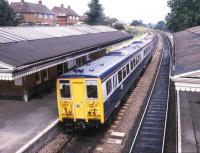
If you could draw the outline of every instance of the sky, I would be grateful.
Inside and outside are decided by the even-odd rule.
[[[167,0],[100,0],[100,2],[103,6],[105,15],[111,17],[115,17],[119,20],[124,22],[129,23],[133,20],[143,20],[145,24],[146,23],[156,23],[161,20],[164,20],[166,15],[170,10],[167,5]],[[54,6],[60,6],[60,4],[64,4],[64,6],[66,6],[70,5],[72,9],[76,11],[79,15],[83,15],[88,9],[88,3],[92,0],[42,0],[43,4],[50,8],[50,10]],[[24,0],[27,2],[38,3],[38,0]],[[20,0],[7,0],[10,2],[18,2],[22,0]]]

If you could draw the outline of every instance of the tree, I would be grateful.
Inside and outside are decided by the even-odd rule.
[[[167,30],[166,25],[164,21],[159,21],[154,28],[154,29],[159,30],[167,31],[165,30]]]
[[[115,18],[111,18],[107,16],[107,17],[104,18],[104,24],[110,26],[112,26],[113,23],[119,20]]]
[[[171,12],[166,16],[167,27],[170,28],[168,29],[174,32],[180,31],[191,27],[200,25],[200,0],[169,0],[168,2],[168,6],[171,8]]]
[[[151,23],[149,23],[148,26],[150,29],[154,29],[155,25]]]
[[[0,26],[17,26],[19,21],[20,19],[21,21],[21,19],[17,17],[12,8],[11,9],[7,1],[3,0],[0,0]]]
[[[91,0],[91,3],[88,4],[88,6],[90,10],[86,12],[87,18],[86,23],[90,24],[91,25],[103,24],[104,20],[104,16],[103,9],[102,5],[99,3],[99,0]]]
[[[143,21],[141,20],[133,20],[131,24],[129,25],[136,26],[144,26]]]
[[[125,30],[125,24],[119,21],[115,21],[112,25],[112,27],[118,30]]]

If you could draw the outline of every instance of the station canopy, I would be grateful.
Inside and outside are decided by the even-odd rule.
[[[174,34],[174,41],[175,49],[174,56],[175,54],[174,65],[174,69],[172,78],[175,82],[176,88],[177,90],[188,91],[200,92],[200,26],[196,27],[194,27]]]
[[[70,57],[78,55],[83,55],[92,51],[97,50],[102,48],[122,41],[127,40],[132,38],[132,36],[124,32],[116,30],[112,28],[104,26],[73,25],[72,26],[54,27],[4,27],[0,28],[0,80],[12,80],[16,78],[42,70],[59,64],[66,61]],[[22,74],[25,70],[27,74]]]

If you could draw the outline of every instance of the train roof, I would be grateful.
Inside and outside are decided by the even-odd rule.
[[[152,41],[153,37],[153,35],[148,35],[148,36],[138,41],[138,40],[133,42],[128,46],[118,50],[113,51],[98,59],[82,66],[78,68],[76,68],[60,76],[60,78],[78,78],[76,77],[85,78],[87,77],[92,78],[100,78],[103,80],[106,76],[107,78],[108,73],[120,67],[130,56],[130,55],[135,54],[138,52],[145,46]]]

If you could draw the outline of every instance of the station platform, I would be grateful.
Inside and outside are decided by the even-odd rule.
[[[195,92],[179,91],[178,92],[177,96],[178,112],[178,153],[200,153],[200,93]]]
[[[51,93],[40,99],[33,99],[27,103],[26,103],[22,101],[4,100],[0,100],[0,152],[3,153],[13,153],[19,151],[25,144],[31,140],[42,131],[56,120],[57,120],[58,114],[57,109],[56,98],[55,93]]]

